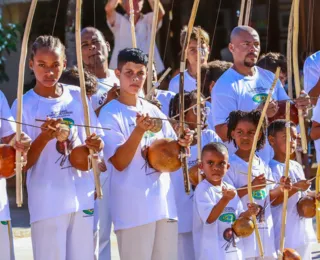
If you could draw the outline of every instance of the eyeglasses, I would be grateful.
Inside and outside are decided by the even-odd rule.
[[[210,114],[210,107],[204,107],[200,109],[202,110],[201,111],[202,115],[207,116]],[[197,106],[194,106],[192,109],[194,114],[197,115]]]

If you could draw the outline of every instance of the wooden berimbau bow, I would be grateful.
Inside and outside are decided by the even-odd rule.
[[[185,131],[185,119],[184,106],[185,108],[184,101],[184,76],[186,65],[186,58],[191,34],[195,19],[200,0],[195,0],[193,4],[191,15],[189,21],[185,39],[184,38],[184,43],[182,48],[180,64],[180,70],[179,93],[179,100],[180,126],[179,128],[180,132],[180,136],[183,136]],[[185,191],[188,195],[190,192],[190,184],[188,168],[187,159],[187,153],[185,147],[181,147],[180,157],[182,165],[184,179],[184,183]]]
[[[81,45],[81,16],[82,0],[76,0],[76,20],[75,27],[77,62],[79,73],[80,86],[81,90],[81,95],[84,113],[84,120],[86,126],[90,126],[90,117],[87,97],[86,95],[85,82],[83,66],[82,58]],[[90,154],[92,165],[94,177],[95,186],[97,195],[97,198],[102,199],[102,191],[100,181],[100,174],[98,170],[97,164],[93,154],[94,154],[90,148]],[[88,138],[91,134],[91,131],[89,127],[86,127],[86,134]]]
[[[17,101],[16,122],[22,122],[22,112],[23,96],[24,84],[25,66],[27,54],[29,37],[33,18],[37,3],[37,0],[32,0],[27,19],[25,28],[22,42],[20,59],[19,66],[19,71],[17,93]],[[18,207],[21,207],[23,203],[23,185],[22,171],[23,163],[21,157],[21,152],[16,151],[16,165],[15,169],[16,177],[16,202]],[[16,124],[16,141],[20,141],[21,137],[22,129],[22,124]]]

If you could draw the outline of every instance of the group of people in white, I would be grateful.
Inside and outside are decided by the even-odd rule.
[[[34,260],[111,260],[110,245],[111,224],[113,223],[121,260],[142,260],[277,259],[280,243],[281,217],[285,189],[289,192],[285,247],[295,249],[303,259],[310,259],[310,244],[317,242],[311,219],[299,216],[296,205],[305,196],[320,200],[320,195],[311,190],[311,182],[306,180],[303,167],[294,160],[290,160],[289,178],[284,178],[286,151],[286,128],[291,127],[290,153],[294,154],[298,147],[299,126],[281,119],[269,122],[278,112],[278,102],[289,98],[282,83],[286,82],[286,67],[280,54],[269,53],[260,58],[260,39],[258,33],[250,26],[238,26],[231,32],[229,49],[233,57],[233,63],[216,60],[208,63],[210,49],[208,33],[199,28],[193,28],[187,52],[187,69],[184,74],[185,120],[188,128],[181,134],[179,130],[179,75],[172,77],[168,91],[157,89],[150,101],[146,99],[144,87],[147,75],[148,51],[153,13],[141,15],[142,1],[134,1],[138,48],[127,48],[131,45],[128,0],[122,2],[127,13],[124,17],[115,12],[118,0],[109,0],[106,6],[107,22],[116,39],[111,62],[111,70],[108,65],[110,46],[101,32],[91,26],[81,31],[81,45],[92,131],[91,136],[86,136],[84,114],[79,85],[79,74],[76,68],[66,68],[65,48],[58,38],[51,36],[39,36],[33,44],[29,64],[36,78],[36,86],[23,95],[23,133],[20,142],[16,141],[14,117],[16,113],[17,102],[10,108],[4,95],[0,91],[0,131],[2,143],[9,144],[23,153],[26,160],[24,171],[27,175],[27,186]],[[199,166],[203,181],[193,184],[190,194],[185,193],[182,169],[172,172],[158,172],[149,165],[145,152],[154,141],[170,137],[189,150],[188,167]],[[320,116],[317,100],[320,93],[320,51],[306,59],[304,67],[304,91],[291,102],[305,114],[314,106],[310,136],[315,142],[316,151],[320,149]],[[71,166],[68,155],[76,148],[84,145],[96,153],[103,193],[103,199],[95,199],[95,189],[92,171],[83,171]],[[10,251],[10,231],[7,227],[10,217],[5,178],[0,178],[0,260],[14,260],[14,252]],[[273,72],[276,66],[281,66],[281,80],[277,82],[260,133],[252,168],[253,204],[248,201],[247,179],[249,157],[263,106],[275,76]],[[244,238],[238,237],[231,228],[236,219],[243,217],[249,219],[255,215],[265,255],[261,259],[256,233]],[[201,38],[202,90],[201,120],[202,128],[201,136],[202,152],[198,156],[197,145],[197,111],[196,107],[198,34]],[[164,66],[156,50],[154,82]],[[151,130],[155,127],[154,118],[162,118],[162,128],[157,132]],[[68,124],[69,130],[67,139],[61,140],[61,127]],[[186,28],[181,31],[181,44],[186,36]],[[162,6],[159,17],[159,27],[164,13]]]

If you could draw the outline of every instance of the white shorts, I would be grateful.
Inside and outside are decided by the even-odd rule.
[[[80,260],[94,260],[94,254],[93,221],[93,210],[85,210],[60,216],[35,222],[31,224],[31,231],[34,260]]]
[[[11,225],[9,225],[8,221],[0,221],[0,259],[3,260],[14,260],[13,240]],[[11,235],[9,237],[9,231]],[[11,240],[10,238],[11,236]]]
[[[119,253],[121,259],[126,260],[177,260],[178,231],[177,221],[164,219],[159,221],[144,225],[128,229],[118,230],[115,232],[117,237]]]
[[[178,260],[195,260],[195,256],[193,242],[193,237],[192,232],[188,232],[186,233],[179,233],[178,236]]]

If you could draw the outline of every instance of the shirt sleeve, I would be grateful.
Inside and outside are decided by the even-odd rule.
[[[111,113],[107,110],[107,107],[104,107],[100,113],[99,118],[100,124],[101,122],[102,127],[111,129],[109,130],[104,130],[104,134],[103,139],[105,145],[104,148],[104,158],[106,162],[113,156],[118,148],[126,142],[126,140],[120,129],[119,123],[115,114]]]
[[[303,70],[304,78],[304,88],[307,93],[309,93],[315,85],[316,85],[320,78],[320,66],[317,66],[317,65],[311,57],[309,57],[305,62]]]
[[[276,87],[276,98],[278,101],[283,100],[285,100],[290,99],[280,81],[281,80],[278,80],[275,89]]]
[[[203,223],[207,224],[207,220],[213,208],[216,204],[216,201],[213,201],[208,192],[209,191],[198,190],[198,192],[196,192],[195,198],[195,202],[198,213],[200,218]]]
[[[147,24],[151,26],[149,27],[152,28],[151,25],[152,27],[153,20],[154,12],[148,12],[150,13],[144,14]],[[159,23],[158,21],[157,30],[157,31],[161,28],[162,24],[162,19]]]
[[[0,138],[3,138],[12,135],[16,130],[16,126],[14,122],[13,123],[14,119],[11,113],[7,100],[2,92],[0,90],[0,103],[1,101],[0,108],[1,118],[3,118],[3,120],[1,120],[0,134]],[[11,121],[6,121],[9,120]]]
[[[230,85],[228,86],[224,85],[222,81],[218,81],[212,91],[211,98],[211,110],[213,121],[213,125],[216,126],[221,124],[225,124],[230,112],[237,110],[237,100],[231,86]]]
[[[179,93],[179,86],[177,78],[173,77],[175,78],[172,78],[169,84],[169,86],[168,90],[173,92],[175,93]]]
[[[115,17],[115,21],[113,26],[110,24],[108,20],[107,19],[107,24],[112,33],[114,34],[118,31],[120,30],[121,20],[125,18],[120,14],[116,12],[114,13],[116,13]]]

